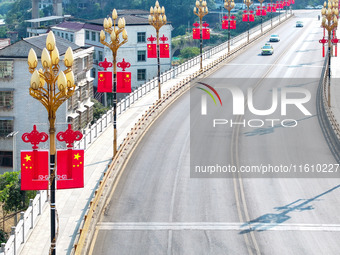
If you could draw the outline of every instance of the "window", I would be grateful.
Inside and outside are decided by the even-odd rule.
[[[96,78],[96,70],[94,67],[91,71],[91,76],[92,78]]]
[[[96,41],[96,32],[92,32],[91,35],[91,39],[92,41]]]
[[[100,33],[97,33],[97,41],[100,42]]]
[[[64,33],[61,33],[61,37],[64,38]]]
[[[61,37],[60,36],[60,32],[57,32],[57,36]]]
[[[1,119],[0,117],[0,137],[4,137],[6,136],[12,132],[13,132],[13,120]]]
[[[0,151],[0,166],[7,167],[12,167],[13,165],[13,155],[12,151]]]
[[[0,78],[13,78],[13,60],[0,60]]]
[[[137,72],[137,80],[140,81],[145,81],[146,79],[146,69],[138,69]]]
[[[146,33],[144,32],[138,32],[137,35],[137,41],[138,43],[142,43],[146,42]]]
[[[102,51],[98,51],[99,59],[97,60],[102,61],[103,61],[103,52]]]
[[[73,42],[74,41],[73,34],[71,34],[70,37],[70,41]]]
[[[93,55],[93,59],[96,60],[96,51],[94,49]]]
[[[0,91],[0,109],[3,108],[8,108],[8,109],[13,107],[13,91]]]
[[[90,32],[88,31],[85,32],[86,36],[86,40],[90,40]]]
[[[137,61],[140,62],[145,62],[146,60],[146,51],[144,50],[140,51],[137,51],[137,56],[138,54]]]
[[[69,37],[68,34],[65,34],[65,37],[68,41]]]

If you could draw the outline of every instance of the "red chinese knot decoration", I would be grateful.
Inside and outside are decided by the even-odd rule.
[[[72,124],[68,124],[68,128],[67,130],[63,132],[59,132],[57,135],[57,140],[66,143],[68,148],[72,148],[75,141],[79,141],[82,139],[83,135],[80,131],[73,131],[71,125]]]
[[[99,66],[105,69],[103,70],[106,71],[107,71],[107,68],[111,67],[114,65],[110,62],[108,62],[106,58],[105,58],[103,62],[99,62]]]
[[[44,132],[38,132],[36,128],[36,124],[35,126],[34,124],[33,129],[30,133],[24,133],[22,136],[22,140],[26,143],[30,143],[33,145],[32,148],[32,149],[37,150],[38,148],[38,146],[37,145],[42,142],[46,142],[48,139],[48,135]]]

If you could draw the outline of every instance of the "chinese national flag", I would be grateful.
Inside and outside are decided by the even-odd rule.
[[[258,8],[256,11],[256,16],[261,16],[261,10]]]
[[[248,14],[243,14],[242,16],[242,20],[243,22],[247,22],[248,20]]]
[[[200,39],[200,29],[198,28],[194,28],[193,31],[193,39]]]
[[[131,72],[117,72],[117,93],[131,93]]]
[[[262,16],[266,16],[267,12],[265,8],[263,8],[261,14]]]
[[[210,39],[210,29],[202,29],[202,35],[204,40]]]
[[[104,71],[99,71],[98,74],[98,87],[97,92],[108,92],[112,93],[112,72]]]
[[[84,150],[74,150],[71,149],[67,150],[57,150],[57,163],[56,165],[57,169],[57,189],[63,189],[80,188],[84,187]]]
[[[154,44],[147,44],[147,57],[150,58],[157,58],[157,50],[156,46],[158,45]]]
[[[48,151],[39,151],[36,150],[32,151],[21,151],[21,190],[47,190],[49,182],[49,155]]]
[[[249,22],[254,22],[255,19],[254,14],[249,14]]]
[[[160,58],[168,58],[170,57],[169,44],[162,43],[164,44],[160,44]]]
[[[228,20],[223,20],[222,23],[222,29],[228,29]]]
[[[236,20],[231,20],[230,23],[230,29],[236,29]]]
[[[272,9],[271,11],[274,12],[276,12],[276,8],[277,8],[275,4],[273,4]]]

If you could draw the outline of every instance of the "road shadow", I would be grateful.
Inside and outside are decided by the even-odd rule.
[[[263,215],[257,218],[247,222],[240,226],[245,229],[239,232],[239,234],[244,234],[249,233],[255,231],[260,232],[268,230],[290,219],[289,213],[294,212],[302,212],[311,210],[315,209],[311,203],[318,200],[321,197],[331,192],[340,187],[340,185],[338,185],[316,196],[309,199],[299,199],[291,203],[284,206],[273,208],[279,213],[271,213]]]

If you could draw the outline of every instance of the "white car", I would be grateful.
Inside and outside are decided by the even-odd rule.
[[[280,39],[279,35],[275,34],[272,34],[270,37],[269,41],[272,42],[279,42],[280,40]]]

